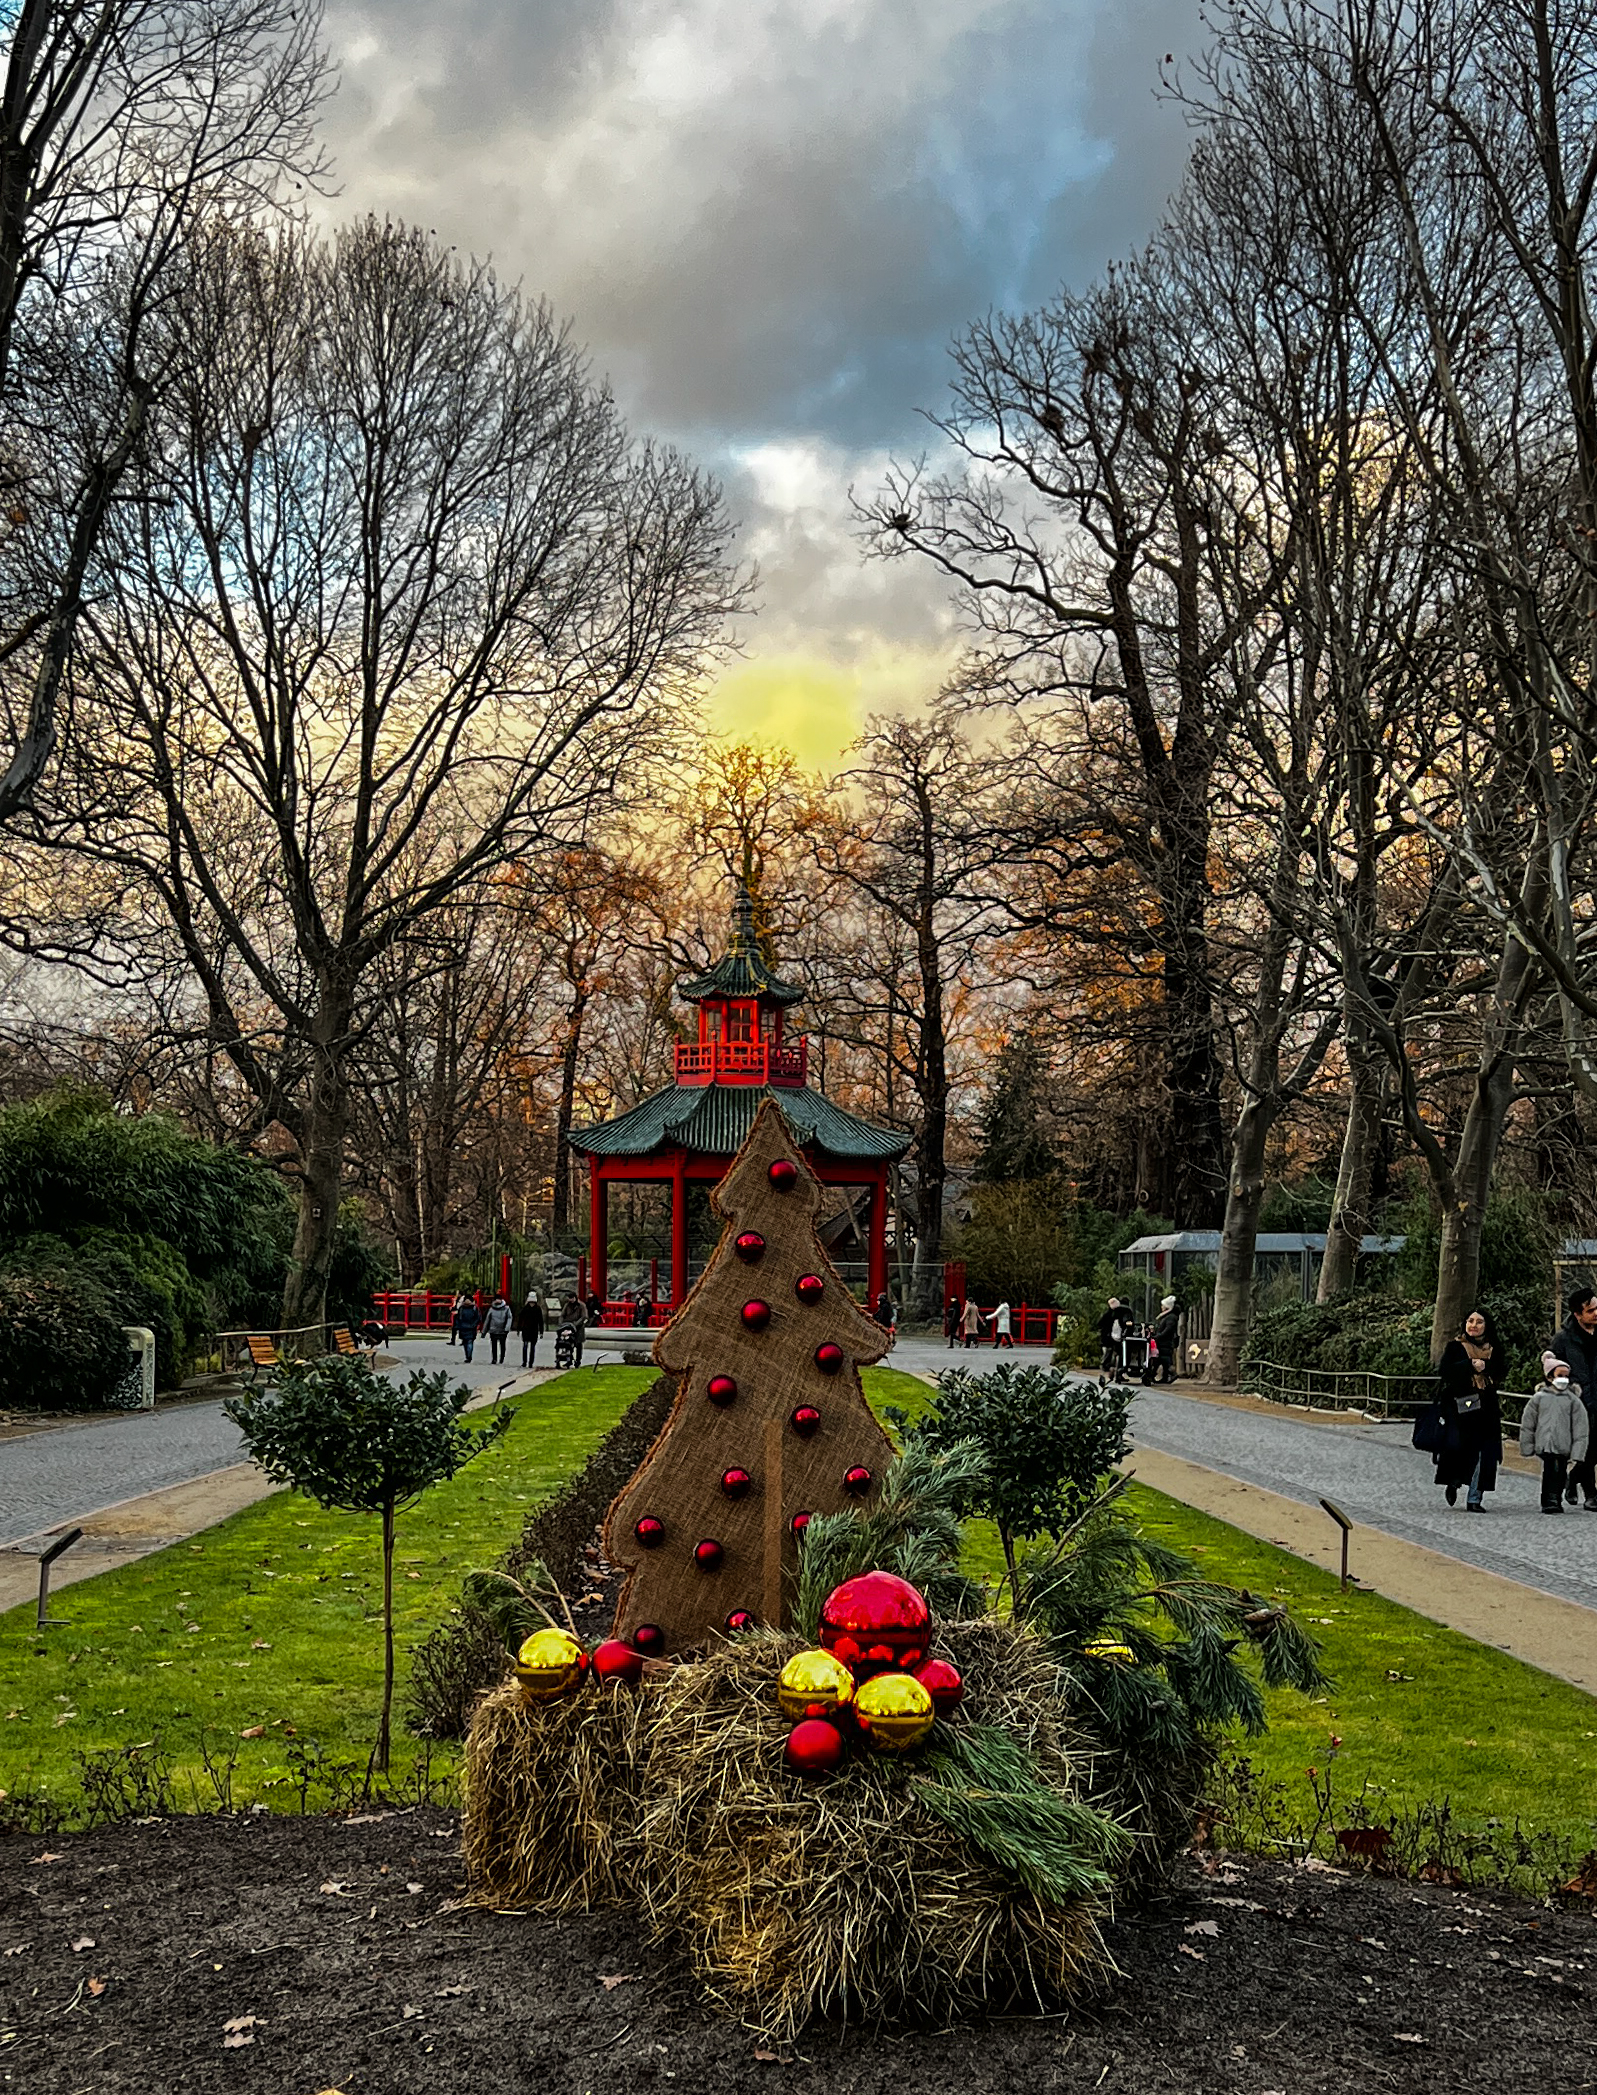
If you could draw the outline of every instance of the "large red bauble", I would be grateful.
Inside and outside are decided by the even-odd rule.
[[[658,1547],[665,1539],[666,1531],[663,1521],[653,1516],[644,1516],[636,1522],[634,1532],[635,1538],[641,1547],[648,1548]]]
[[[751,1630],[757,1626],[757,1618],[750,1610],[739,1608],[730,1612],[726,1618],[726,1629],[733,1633]]]
[[[822,1372],[829,1375],[836,1375],[843,1369],[845,1357],[842,1348],[833,1342],[826,1342],[817,1348],[814,1355],[815,1363]]]
[[[818,1274],[808,1273],[799,1277],[795,1284],[795,1293],[800,1301],[808,1305],[812,1305],[820,1301],[824,1293],[824,1280]]]
[[[726,1408],[736,1399],[738,1388],[736,1380],[729,1375],[719,1374],[709,1378],[706,1387],[706,1393],[710,1401],[719,1408]]]
[[[789,1769],[805,1774],[827,1773],[838,1766],[844,1754],[844,1738],[835,1725],[823,1719],[805,1719],[794,1726],[786,1742],[784,1758]]]
[[[816,1407],[809,1405],[801,1405],[792,1412],[790,1422],[795,1432],[802,1438],[809,1439],[818,1430],[822,1422],[822,1415]]]
[[[781,1192],[789,1191],[796,1184],[798,1177],[798,1168],[795,1163],[788,1159],[777,1159],[768,1168],[768,1180],[774,1189]]]
[[[719,1569],[724,1559],[724,1547],[720,1541],[712,1539],[704,1539],[697,1543],[694,1553],[694,1559],[698,1568],[703,1571],[714,1571]]]
[[[750,1230],[739,1234],[734,1241],[734,1251],[738,1258],[746,1263],[753,1263],[761,1258],[766,1248],[765,1238],[759,1232]]]
[[[631,1685],[641,1678],[643,1666],[642,1652],[617,1639],[610,1639],[598,1644],[591,1656],[591,1668],[595,1679],[601,1683],[618,1682]]]
[[[809,1511],[799,1511],[792,1516],[790,1527],[793,1534],[801,1539],[813,1516]]]
[[[632,1634],[634,1648],[646,1657],[656,1657],[663,1653],[666,1645],[665,1631],[659,1626],[651,1623],[644,1623],[636,1626]]]
[[[763,1300],[753,1299],[744,1304],[741,1313],[742,1322],[747,1329],[754,1332],[763,1331],[770,1322],[771,1314],[770,1305]]]
[[[738,1467],[726,1469],[721,1478],[721,1487],[726,1496],[735,1500],[745,1498],[751,1489],[753,1480],[747,1471]]]
[[[964,1692],[963,1680],[957,1668],[946,1659],[934,1657],[915,1669],[915,1678],[930,1692],[938,1717],[945,1716],[961,1702]]]
[[[843,1479],[843,1488],[848,1495],[858,1497],[867,1495],[873,1482],[872,1472],[865,1466],[854,1466],[847,1471]]]
[[[908,1582],[887,1572],[871,1571],[844,1582],[829,1595],[822,1608],[817,1641],[862,1677],[887,1669],[913,1671],[926,1660],[931,1624],[930,1611],[922,1594]]]

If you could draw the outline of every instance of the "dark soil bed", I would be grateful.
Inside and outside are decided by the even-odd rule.
[[[152,1821],[85,1835],[0,1839],[0,2088],[36,2095],[212,2095],[500,2094],[609,2095],[638,2088],[831,2095],[913,2089],[929,2095],[1044,2095],[1049,2091],[1257,2095],[1388,2089],[1453,2093],[1479,2068],[1497,2091],[1597,2089],[1597,1931],[1590,1916],[1288,1865],[1209,1856],[1184,1861],[1170,1903],[1115,1923],[1110,1941],[1124,1977],[1093,2009],[1050,2020],[1015,2018],[945,2031],[813,2032],[779,2057],[750,2032],[687,1999],[673,1963],[618,1914],[565,1923],[455,1909],[462,1882],[455,1815],[423,1811],[346,1820],[255,1816]]]

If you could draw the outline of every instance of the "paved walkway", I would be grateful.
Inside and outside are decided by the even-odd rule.
[[[1330,1533],[1333,1525],[1317,1508],[1321,1496],[1336,1502],[1355,1523],[1588,1608],[1597,1608],[1597,1516],[1575,1509],[1554,1520],[1539,1514],[1539,1479],[1525,1470],[1504,1468],[1483,1515],[1450,1508],[1432,1481],[1430,1458],[1412,1448],[1409,1425],[1355,1422],[1322,1414],[1311,1418],[1250,1402],[1180,1394],[1180,1385],[1138,1392],[1130,1419],[1135,1447],[1153,1449],[1314,1508]],[[937,1373],[955,1361],[979,1371],[995,1364],[991,1347],[952,1354],[936,1339],[901,1338],[887,1364],[918,1373]],[[1044,1361],[1040,1347],[997,1355],[999,1359]]]
[[[160,1405],[155,1411],[59,1422],[0,1439],[0,1550],[128,1500],[202,1478],[247,1460],[239,1431],[223,1414],[220,1400],[201,1400]],[[491,1364],[487,1341],[479,1341],[471,1365],[441,1340],[395,1341],[388,1350],[391,1374],[407,1375],[416,1367],[444,1367],[488,1400],[501,1382],[527,1386],[519,1366],[520,1340],[511,1337],[508,1366]],[[540,1347],[545,1365],[552,1359],[552,1340]]]

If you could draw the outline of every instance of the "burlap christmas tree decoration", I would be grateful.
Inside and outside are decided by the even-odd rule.
[[[678,1653],[734,1628],[784,1622],[807,1517],[870,1502],[892,1453],[865,1402],[858,1369],[883,1357],[887,1336],[857,1307],[820,1243],[813,1221],[821,1196],[774,1100],[767,1100],[711,1204],[727,1225],[704,1276],[654,1344],[655,1361],[679,1378],[675,1404],[657,1441],[606,1517],[606,1556],[628,1571],[613,1632],[652,1653]]]

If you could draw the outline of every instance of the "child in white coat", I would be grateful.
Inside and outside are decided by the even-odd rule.
[[[1579,1390],[1572,1384],[1569,1365],[1550,1353],[1543,1355],[1544,1380],[1526,1404],[1520,1426],[1521,1455],[1542,1460],[1541,1509],[1543,1513],[1562,1513],[1564,1486],[1569,1465],[1585,1460],[1589,1430],[1586,1411]]]

